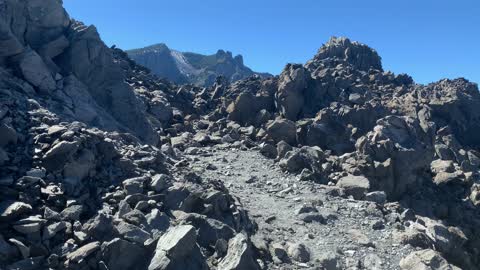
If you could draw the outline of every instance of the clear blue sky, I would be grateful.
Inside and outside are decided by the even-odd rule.
[[[276,74],[280,73],[286,63],[304,63],[314,55],[320,46],[332,36],[345,36],[373,47],[382,56],[384,68],[397,73],[409,73],[418,83],[428,83],[445,77],[449,78],[464,77],[475,82],[480,83],[480,0],[347,0],[341,1],[327,0],[122,0],[64,0],[65,7],[73,18],[96,26],[107,45],[115,45],[124,49],[136,48],[162,42],[177,50],[211,54],[222,48],[244,56],[245,63],[256,71],[264,71]]]

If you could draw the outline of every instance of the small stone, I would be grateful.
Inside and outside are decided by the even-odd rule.
[[[47,226],[47,227],[44,228],[43,233],[43,240],[47,240],[52,238],[53,237],[58,233],[63,230],[67,229],[67,223],[65,222],[58,222]]]
[[[29,170],[26,174],[27,176],[39,178],[44,178],[46,176],[46,172],[45,169],[33,169]]]
[[[337,182],[337,186],[344,189],[346,195],[350,195],[357,199],[357,200],[362,199],[365,197],[365,193],[369,190],[370,186],[370,183],[368,179],[362,176],[357,176],[350,175],[343,177]]]
[[[56,221],[60,221],[61,219],[61,214],[53,210],[48,207],[45,207],[44,214],[44,219],[51,221],[53,220]]]
[[[460,268],[450,264],[442,257],[440,253],[430,249],[426,249],[424,250],[416,251],[410,254],[404,258],[400,261],[400,268],[403,270],[429,269],[432,270],[441,270],[445,269],[452,270],[460,270]]]
[[[387,200],[387,196],[385,192],[383,191],[373,191],[375,192],[370,192],[365,195],[365,200],[367,201],[371,201],[380,204],[384,204]]]
[[[83,212],[83,208],[84,209],[82,205],[73,205],[69,207],[68,207],[61,212],[60,215],[61,215],[63,220],[74,221],[80,220],[80,217]]]
[[[53,136],[60,135],[66,131],[67,131],[67,128],[63,126],[56,125],[48,128],[47,134],[51,136]]]
[[[377,220],[373,222],[372,225],[372,229],[377,230],[381,230],[385,228],[385,226],[383,220]]]
[[[287,262],[288,260],[288,256],[287,252],[283,246],[284,245],[282,245],[278,243],[273,243],[270,247],[270,252],[272,257],[275,258],[281,262]]]
[[[150,239],[150,234],[142,229],[136,226],[122,221],[117,226],[116,224],[116,228],[120,235],[127,240],[138,243],[142,245],[148,240]]]
[[[220,261],[218,269],[227,270],[260,270],[260,268],[253,256],[253,251],[246,236],[241,233],[229,240],[228,246],[228,251],[226,256]]]
[[[8,201],[2,201],[4,202],[0,202],[0,221],[5,220],[11,220],[16,218],[31,211],[32,207],[28,204],[22,202]]]
[[[143,187],[144,183],[149,179],[145,177],[137,177],[135,178],[131,178],[123,181],[123,186],[127,195],[139,194],[143,193]]]
[[[100,248],[100,242],[93,242],[88,244],[87,244],[79,248],[73,252],[67,255],[66,259],[75,263],[78,263],[82,261],[91,254]]]
[[[258,181],[258,177],[254,176],[252,176],[248,178],[245,182],[245,183],[249,184],[254,183]]]
[[[13,228],[17,231],[24,234],[30,234],[38,232],[42,229],[42,225],[47,221],[36,216],[31,216],[31,217],[24,219],[18,221],[13,224]]]
[[[302,262],[305,263],[309,261],[310,261],[310,252],[308,248],[303,244],[301,243],[297,243],[299,244],[289,244],[288,247],[287,252],[289,257],[294,260],[298,262]]]
[[[324,224],[326,223],[326,219],[325,218],[322,214],[318,213],[304,213],[299,215],[298,214],[299,219],[307,223],[318,222]]]
[[[272,223],[275,219],[276,221],[276,216],[274,215],[272,215],[270,216],[265,219],[266,224],[267,223]]]
[[[228,248],[228,243],[226,240],[222,239],[218,239],[215,245],[215,250],[217,258],[221,258],[225,256],[227,254]]]
[[[150,205],[148,201],[141,201],[137,203],[135,207],[136,210],[143,211],[149,208]]]
[[[412,221],[416,219],[416,217],[414,211],[411,209],[407,209],[401,213],[400,218],[403,221]]]
[[[161,192],[171,186],[171,179],[168,175],[162,174],[158,174],[154,176],[153,175],[150,186],[153,190],[157,192]]]
[[[320,269],[331,270],[338,270],[341,268],[338,268],[338,263],[339,259],[337,254],[333,252],[328,252],[327,250],[327,252],[320,254],[317,260],[318,262],[318,267],[319,265]]]
[[[16,246],[22,255],[23,258],[26,259],[30,257],[30,248],[29,248],[24,244],[20,241],[16,239],[12,238],[8,240],[10,242]]]

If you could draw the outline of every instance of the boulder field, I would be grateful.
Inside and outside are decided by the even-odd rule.
[[[58,0],[0,0],[0,269],[15,270],[59,269],[128,270],[216,269],[224,270],[275,269],[480,269],[480,93],[477,85],[464,79],[444,80],[426,85],[416,84],[410,76],[383,71],[380,55],[366,45],[343,38],[332,37],[307,64],[288,64],[279,76],[268,78],[254,76],[231,83],[219,76],[212,86],[178,85],[154,76],[148,69],[137,64],[121,49],[106,47],[95,28],[70,18]]]

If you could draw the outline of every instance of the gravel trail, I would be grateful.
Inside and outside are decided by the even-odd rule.
[[[193,169],[204,178],[222,180],[233,195],[238,197],[258,225],[258,230],[252,239],[255,245],[263,247],[268,243],[270,253],[283,255],[283,250],[272,251],[272,246],[277,247],[282,246],[285,251],[293,244],[305,244],[310,256],[308,262],[300,262],[286,258],[274,258],[267,269],[334,269],[327,266],[336,261],[338,269],[399,269],[399,260],[412,251],[412,247],[396,245],[392,239],[396,224],[388,220],[376,203],[356,200],[329,195],[336,190],[330,187],[313,183],[299,181],[295,176],[282,172],[273,160],[267,159],[257,151],[245,151],[238,149],[225,148],[221,147],[203,148],[199,154],[191,156]]]

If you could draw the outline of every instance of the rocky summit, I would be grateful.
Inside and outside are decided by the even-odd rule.
[[[254,72],[244,64],[242,55],[233,56],[230,51],[218,50],[214,55],[205,55],[189,52],[182,52],[168,48],[164,43],[136,49],[126,51],[130,58],[131,58],[139,64],[149,68],[151,72],[161,78],[164,78],[178,84],[185,84],[190,83],[199,86],[209,87],[213,85],[217,77],[222,76],[226,78],[229,82],[235,82],[255,75],[264,78],[273,77],[271,74]]]
[[[78,270],[166,270],[201,269],[237,270],[264,269],[390,269],[413,270],[480,269],[480,93],[477,85],[464,79],[444,80],[427,85],[416,84],[408,75],[384,71],[378,53],[366,45],[344,38],[331,38],[307,64],[288,64],[279,76],[268,78],[253,76],[230,83],[226,77],[217,77],[209,87],[173,83],[158,77],[129,58],[125,51],[105,46],[95,28],[70,18],[58,0],[0,0],[0,269],[13,270],[67,269]]]

